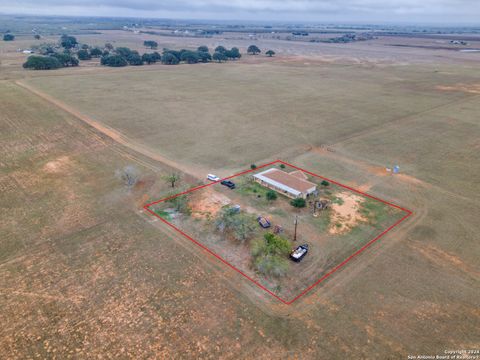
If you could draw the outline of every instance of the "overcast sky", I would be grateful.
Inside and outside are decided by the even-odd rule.
[[[203,19],[244,20],[288,21],[349,22],[365,23],[367,22],[384,23],[465,24],[480,25],[480,0],[0,0],[0,13],[34,14],[47,15],[83,15],[106,16],[145,17]]]

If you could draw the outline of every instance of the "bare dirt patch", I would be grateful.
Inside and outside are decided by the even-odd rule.
[[[341,192],[336,195],[342,200],[341,204],[337,203],[333,203],[331,207],[333,211],[331,225],[329,229],[329,234],[341,234],[347,232],[357,224],[360,222],[368,220],[364,216],[359,213],[359,205],[365,200],[358,195]]]
[[[442,91],[450,91],[463,92],[473,94],[480,94],[480,84],[464,84],[460,83],[452,86],[437,86],[436,89]]]
[[[67,171],[71,163],[71,161],[68,156],[62,156],[57,159],[46,163],[43,169],[45,172],[55,174],[61,173]]]
[[[205,218],[214,217],[222,207],[230,204],[231,200],[227,196],[216,191],[208,187],[205,191],[196,193],[192,198],[189,203],[192,213],[192,217],[197,218]]]

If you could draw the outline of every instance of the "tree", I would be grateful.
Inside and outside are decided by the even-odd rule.
[[[285,164],[281,163],[283,164],[280,164],[280,168],[285,169],[286,168]]]
[[[271,201],[276,200],[278,196],[276,192],[272,190],[268,190],[270,191],[267,191],[266,195],[266,199]]]
[[[7,33],[8,34],[4,34],[3,39],[5,41],[12,41],[16,38],[15,37],[13,34]]]
[[[42,37],[38,34],[35,34],[34,37],[34,39],[38,40]]]
[[[215,52],[224,53],[228,50],[223,46],[217,46],[214,51]]]
[[[41,56],[31,55],[23,65],[23,67],[27,69],[40,70],[46,70],[57,69],[62,67],[62,65],[60,61],[54,57],[48,56]]]
[[[104,47],[104,48],[110,52],[111,51],[114,49],[113,45],[110,43],[106,43]]]
[[[102,56],[103,53],[101,49],[97,48],[93,48],[92,50],[91,48],[90,55],[93,57],[97,58],[101,56]]]
[[[136,52],[132,52],[128,57],[127,60],[129,64],[135,66],[139,66],[143,65],[143,60],[141,56]]]
[[[116,177],[120,179],[125,185],[126,186],[130,188],[134,186],[140,178],[140,172],[136,167],[131,165],[127,165],[122,169],[116,171],[115,173]]]
[[[121,56],[125,58],[126,59],[131,55],[133,51],[130,48],[126,47],[117,47],[115,50],[116,53]]]
[[[204,52],[208,53],[209,51],[208,47],[206,46],[199,46],[197,49],[198,52]]]
[[[322,180],[321,185],[326,187],[329,186],[330,183],[328,181],[324,180]]]
[[[247,53],[251,55],[256,55],[260,53],[262,51],[255,45],[250,45],[247,50]]]
[[[81,47],[81,49],[86,50],[90,49],[89,48],[89,45],[85,44],[82,44]]]
[[[61,36],[60,41],[61,46],[65,48],[66,49],[70,49],[76,47],[78,44],[77,40],[75,37],[64,34],[64,35]]]
[[[254,215],[243,212],[233,212],[228,209],[223,209],[218,216],[215,222],[218,230],[222,232],[227,232],[231,234],[236,241],[244,242],[252,237],[256,232],[258,225]]]
[[[77,52],[77,57],[78,55],[79,60],[90,60],[92,58],[91,55],[88,50],[82,49]]]
[[[258,167],[254,164],[251,164],[250,167],[253,171],[254,170]]]
[[[183,51],[181,55],[180,60],[185,62],[189,64],[194,64],[198,62],[199,61],[199,57],[197,54],[197,53],[190,51]]]
[[[144,53],[142,56],[142,61],[148,64],[151,64],[156,63],[157,59],[157,58],[154,54]]]
[[[234,47],[227,51],[227,53],[225,55],[229,58],[234,60],[239,59],[242,57],[242,54],[240,54],[240,50],[237,49],[239,48]]]
[[[280,276],[286,275],[289,265],[287,258],[291,250],[291,244],[288,240],[276,235],[272,233],[266,233],[262,239],[259,239],[253,242],[252,247],[252,256],[254,260],[254,265],[257,270],[265,275]]]
[[[191,210],[189,204],[189,200],[187,194],[176,196],[171,197],[166,201],[171,204],[177,211],[187,215],[190,214]]]
[[[301,198],[295,198],[289,203],[293,206],[298,208],[302,208],[306,206],[306,202],[305,199]]]
[[[103,65],[113,67],[120,67],[127,66],[128,64],[127,60],[123,57],[119,55],[106,55],[108,56],[103,56],[101,59],[101,65]]]
[[[179,63],[179,59],[176,56],[169,52],[166,52],[162,57],[161,61],[163,64],[170,65],[175,65]]]
[[[211,57],[210,53],[201,51],[197,51],[197,53],[196,53],[199,60],[199,62],[207,63],[208,62],[212,60],[212,55]]]
[[[227,58],[224,53],[219,52],[215,52],[212,57],[213,59],[214,60],[220,63],[220,62],[228,60],[227,59]]]
[[[175,173],[174,173],[164,176],[164,180],[171,185],[172,188],[174,188],[176,183],[181,179],[180,175]]]
[[[79,64],[79,60],[75,57],[70,54],[64,53],[55,53],[50,56],[54,57],[59,60],[63,67],[76,66],[80,65]]]
[[[271,57],[275,55],[275,52],[272,50],[268,50],[266,53],[267,56]]]
[[[152,49],[157,49],[158,47],[158,43],[155,41],[151,40],[148,40],[144,41],[144,46],[149,48]]]

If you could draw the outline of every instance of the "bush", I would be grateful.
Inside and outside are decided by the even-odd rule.
[[[13,41],[15,38],[16,37],[12,34],[4,34],[3,39],[5,41]]]
[[[219,230],[223,232],[230,232],[234,239],[239,241],[244,242],[250,238],[254,235],[258,226],[258,225],[254,215],[243,212],[233,212],[228,209],[223,209],[219,215],[216,220],[216,225]]]
[[[199,57],[197,54],[197,53],[190,51],[183,51],[180,57],[180,60],[185,62],[189,64],[194,64],[198,62],[199,61]]]
[[[211,57],[210,53],[202,51],[197,51],[197,54],[196,52],[199,61],[205,63],[206,63],[212,60],[212,55]]]
[[[217,46],[214,50],[214,52],[224,53],[228,50],[223,46]]]
[[[212,57],[213,59],[214,60],[218,62],[226,61],[227,59],[227,58],[224,53],[220,52],[215,52]]]
[[[275,52],[272,50],[268,50],[266,53],[267,56],[271,57],[275,55]]]
[[[129,64],[135,66],[139,66],[143,65],[143,60],[141,56],[137,53],[135,52],[131,52],[133,53],[128,56],[127,60]]]
[[[280,164],[280,168],[285,169],[286,168],[285,164],[281,163],[283,164]]]
[[[304,208],[306,206],[306,202],[305,199],[301,198],[298,198],[294,199],[289,203],[293,206],[299,208]]]
[[[76,38],[72,36],[64,35],[62,35],[60,39],[60,45],[66,49],[70,49],[75,47],[78,43]]]
[[[103,65],[113,67],[120,67],[127,66],[128,64],[127,60],[123,57],[118,55],[106,55],[108,56],[103,56],[101,59],[101,65]]]
[[[126,60],[133,52],[130,48],[126,47],[117,47],[115,50],[116,53],[121,56],[125,58]]]
[[[266,195],[266,199],[271,201],[276,200],[278,196],[276,192],[272,190],[268,190],[270,191],[267,191]]]
[[[253,171],[254,170],[258,167],[254,164],[251,164],[250,167]]]
[[[209,50],[207,46],[199,46],[197,49],[198,52],[207,52],[208,54]]]
[[[90,55],[93,57],[100,57],[102,54],[103,53],[101,49],[97,48],[93,48],[92,50],[91,48]]]
[[[33,55],[32,57],[31,55],[23,65],[23,67],[27,69],[40,70],[48,70],[57,69],[62,67],[62,63],[56,58],[51,56],[39,56]]]
[[[330,183],[328,181],[324,180],[322,180],[321,185],[326,187],[329,186]]]
[[[158,45],[159,44],[155,41],[151,40],[147,40],[143,42],[145,47],[149,47],[151,49],[157,49]]]

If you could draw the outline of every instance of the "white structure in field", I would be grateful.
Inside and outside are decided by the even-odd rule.
[[[316,184],[307,180],[307,176],[303,172],[298,170],[288,173],[275,168],[271,168],[254,175],[253,176],[256,182],[266,187],[291,198],[302,198],[304,199],[315,192],[317,188]]]

